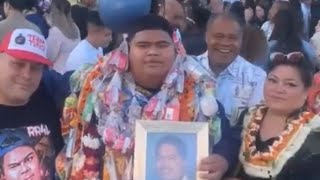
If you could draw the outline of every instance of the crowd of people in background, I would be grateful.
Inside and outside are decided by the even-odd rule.
[[[320,180],[320,150],[320,0],[152,0],[149,14],[139,18],[128,27],[126,32],[118,32],[101,19],[97,0],[79,0],[75,5],[66,0],[0,0],[0,179],[14,179],[36,177],[42,179],[75,179],[102,180],[133,179],[134,127],[136,119],[200,122],[209,122],[210,155],[197,163],[200,178],[207,180]],[[174,170],[183,168],[167,168],[158,178],[165,180],[188,180],[182,172],[181,178]],[[15,157],[9,154],[13,152],[20,155]]]
[[[216,0],[205,1],[197,0],[179,1],[164,0],[162,1],[153,1],[153,6],[151,12],[165,17],[175,28],[179,29],[182,38],[182,42],[188,54],[193,55],[200,55],[206,51],[205,32],[207,22],[211,14],[219,14],[225,12],[235,15],[244,28],[244,35],[241,50],[241,56],[250,62],[263,68],[267,64],[270,53],[280,50],[278,46],[287,45],[289,49],[281,50],[286,52],[301,51],[318,69],[319,63],[319,49],[315,40],[319,29],[318,21],[320,16],[319,9],[319,2],[310,0],[304,1],[293,0],[289,1],[254,0],[238,1],[224,0],[226,1]],[[47,0],[40,1],[32,0],[22,10],[22,12],[28,20],[37,26],[45,37],[49,42],[59,39],[59,44],[49,48],[48,57],[55,60],[54,70],[62,74],[71,69],[65,69],[66,63],[69,55],[80,41],[86,39],[95,39],[88,32],[91,26],[87,27],[87,23],[93,24],[93,20],[98,27],[101,22],[97,15],[93,15],[97,8],[97,4],[95,0],[80,1],[76,4],[72,5],[66,0],[59,0],[55,1]],[[108,37],[103,44],[92,42],[89,43],[96,49],[101,52],[100,55],[105,54],[119,45],[123,39],[122,35],[109,29],[106,33]],[[103,35],[95,38],[100,40]],[[5,17],[4,11],[1,16]],[[66,47],[61,50],[61,46]]]

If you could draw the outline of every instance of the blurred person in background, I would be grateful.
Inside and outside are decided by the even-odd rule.
[[[224,5],[222,0],[209,0],[209,5],[208,3],[209,9],[210,9],[212,14],[215,15],[216,15],[220,14],[224,12]]]
[[[0,22],[0,40],[1,42],[5,34],[19,28],[30,29],[34,30],[39,33],[41,33],[40,29],[34,24],[28,21],[23,14],[23,10],[27,9],[29,6],[29,0],[0,0],[0,4],[3,4],[4,11],[6,18],[6,19]]]
[[[199,55],[205,52],[207,48],[206,46],[205,37],[206,24],[211,14],[211,12],[207,9],[199,5],[198,1],[196,0],[192,0],[190,5],[191,7],[191,11],[189,15],[187,16],[189,17],[195,22],[191,24],[186,31],[182,32],[182,41],[188,55]]]
[[[277,13],[273,19],[274,24],[274,28],[272,33],[270,37],[269,46],[270,50],[270,54],[274,52],[281,52],[286,54],[292,52],[298,51],[303,53],[306,60],[313,64],[314,66],[319,68],[320,64],[317,60],[315,50],[310,43],[304,40],[301,36],[298,20],[294,11],[288,9],[286,10],[281,10]],[[314,68],[309,70],[314,72]]]
[[[304,30],[304,26],[305,24],[303,15],[302,6],[302,0],[289,0],[290,6],[295,14],[297,19],[298,20],[296,20],[299,25],[300,30],[299,28],[300,36],[302,37],[306,40],[309,41],[308,39],[310,38],[306,38]]]
[[[320,19],[320,0],[313,0],[311,6],[311,14],[310,29],[310,33],[308,34],[313,35],[315,32],[315,28],[314,28],[318,23],[318,22]]]
[[[245,10],[244,9],[245,17],[246,24],[252,24],[250,25],[254,24],[255,12],[255,6],[256,8],[255,1],[253,0],[245,0],[244,4]]]
[[[320,32],[320,17],[317,24],[315,27],[315,32]]]
[[[269,11],[268,16],[268,21],[267,21],[263,24],[261,28],[264,32],[268,40],[269,40],[270,37],[273,30],[274,24],[273,19],[275,15],[278,11],[283,9],[287,9],[291,8],[290,3],[287,1],[275,1],[272,5]]]
[[[223,1],[224,11],[224,12],[228,13],[229,12],[231,7],[231,3],[227,1],[225,1],[224,3]]]
[[[66,63],[66,62],[72,50],[77,46],[80,41],[80,34],[79,30],[77,26],[74,22],[71,16],[71,4],[66,0],[54,0],[51,7],[50,12],[47,17],[47,20],[51,27],[49,33],[49,37],[47,38],[48,46],[48,50],[47,52],[48,58],[53,60],[54,64],[53,69],[59,73],[63,75]]]
[[[77,0],[78,2],[78,3],[72,6],[71,11],[72,17],[74,21],[78,27],[80,31],[80,34],[81,40],[87,37],[87,21],[89,10],[91,10],[96,7],[96,0]]]
[[[178,0],[164,0],[162,4],[160,5],[159,14],[161,16],[165,18],[171,25],[174,29],[179,29],[181,32],[184,31],[184,30],[186,26],[186,13],[184,7],[184,5]]]
[[[103,56],[103,48],[107,47],[112,40],[112,31],[106,26],[104,24],[100,18],[99,12],[95,11],[89,11],[89,15],[87,19],[87,31],[88,33],[86,39],[82,40],[72,51],[69,56],[65,68],[65,72],[76,70],[85,64],[95,64],[99,59],[99,58]]]
[[[311,8],[312,0],[300,0],[300,11],[296,11],[300,13],[301,11],[301,17],[303,25],[303,36],[305,40],[309,41],[310,37],[311,19]]]
[[[49,33],[49,28],[50,28],[45,19],[43,15],[45,15],[44,14],[38,5],[39,5],[38,0],[29,0],[28,2],[28,6],[23,12],[24,16],[25,14],[26,19],[38,26],[45,38],[47,38]]]
[[[266,66],[268,62],[268,42],[262,30],[256,27],[251,25],[247,25],[244,29],[243,35],[243,39],[240,54],[242,57],[253,64],[258,66],[262,68],[262,69],[266,69]]]
[[[41,13],[48,13],[51,5],[52,4],[52,0],[38,0],[38,6],[37,6],[40,10]]]
[[[317,56],[317,60],[320,61],[320,21],[319,19],[317,26],[315,28],[315,32],[310,41],[314,48],[315,48]]]
[[[5,15],[3,7],[3,5],[1,2],[0,7],[0,21],[4,20],[5,19]]]
[[[255,9],[255,24],[258,28],[262,28],[261,27],[268,19],[268,15],[270,7],[271,6],[269,1],[267,0],[260,0],[256,6]]]
[[[159,4],[160,6],[158,15],[164,17],[170,24],[173,27],[174,31],[173,35],[174,43],[175,43],[177,47],[177,52],[180,54],[186,54],[186,51],[182,43],[181,31],[182,32],[186,30],[188,25],[187,20],[187,10],[185,5],[183,1],[179,0],[163,0],[161,4]]]
[[[242,26],[244,26],[246,24],[245,9],[245,8],[242,2],[238,1],[237,1],[233,3],[232,2],[230,9],[228,13],[232,14],[235,18],[236,17],[241,25]]]

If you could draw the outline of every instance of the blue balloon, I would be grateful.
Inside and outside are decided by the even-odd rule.
[[[151,8],[151,0],[99,0],[99,11],[102,21],[110,28],[114,31],[117,32],[126,32],[129,28],[130,24],[136,20],[137,19],[149,13]]]

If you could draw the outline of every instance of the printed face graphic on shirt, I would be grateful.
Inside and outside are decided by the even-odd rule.
[[[14,129],[6,129],[0,130],[0,180],[33,180],[52,179],[54,170],[54,153],[53,148],[49,139],[50,131],[46,125],[38,125],[36,126],[31,126],[22,128]]]
[[[41,174],[40,161],[37,154],[33,148],[29,146],[20,146],[9,152],[3,157],[3,175],[4,179],[9,180],[40,180],[41,178]]]

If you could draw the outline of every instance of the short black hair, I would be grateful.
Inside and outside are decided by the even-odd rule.
[[[158,141],[158,142],[156,146],[156,155],[157,155],[159,150],[162,145],[167,144],[174,146],[183,159],[185,159],[187,154],[187,148],[184,142],[178,137],[174,135],[168,135],[163,137]]]
[[[148,14],[150,15],[147,15],[137,19],[138,20],[134,21],[129,29],[127,41],[129,42],[134,38],[135,34],[141,31],[148,30],[161,30],[167,33],[172,38],[173,33],[173,29],[168,21],[164,18],[160,16],[156,15]]]
[[[1,0],[0,3],[1,4],[3,4],[5,2],[9,3],[10,6],[16,10],[20,11],[22,12],[23,10],[33,8],[31,7],[36,6],[37,2],[36,0]]]
[[[235,22],[239,25],[241,32],[243,32],[244,26],[244,24],[242,24],[240,19],[232,13],[224,13],[216,15],[211,15],[207,23],[207,31],[208,29],[217,19],[221,18],[229,20]]]
[[[88,14],[87,21],[87,25],[94,25],[100,27],[104,27],[106,26],[103,22],[98,11],[89,11]]]

